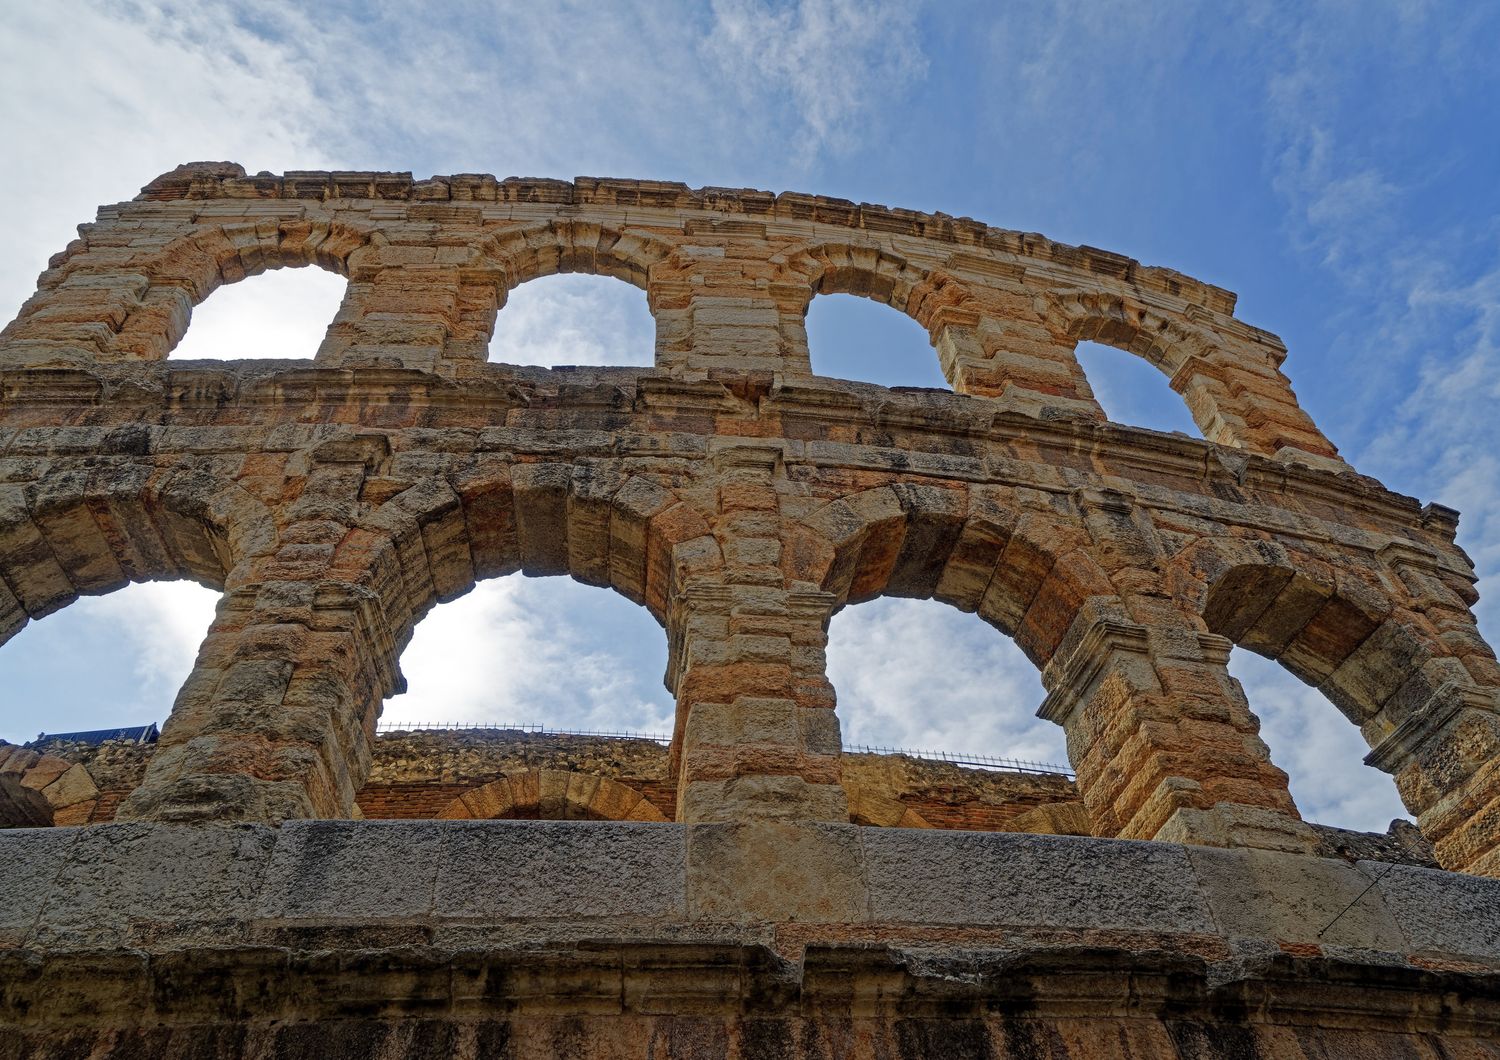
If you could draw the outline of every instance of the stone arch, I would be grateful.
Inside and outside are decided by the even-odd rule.
[[[1403,611],[1383,587],[1319,559],[1294,554],[1275,542],[1210,540],[1192,546],[1181,560],[1199,582],[1196,599],[1208,630],[1278,662],[1304,682],[1321,690],[1374,744],[1394,727],[1414,704],[1437,688],[1423,673],[1443,652],[1421,627],[1420,617]]]
[[[435,604],[457,598],[482,580],[519,572],[534,576],[567,574],[584,583],[614,589],[665,624],[668,607],[687,577],[722,565],[722,555],[703,515],[669,486],[644,475],[631,474],[607,461],[514,463],[508,458],[480,462],[450,478],[430,478],[415,484],[363,517],[340,550],[352,565],[363,564],[382,538],[391,540],[397,569],[376,581],[395,579],[401,591],[391,595],[388,605],[418,618]]]
[[[1204,623],[1231,640],[1275,660],[1320,691],[1357,726],[1372,749],[1364,762],[1393,775],[1399,792],[1446,867],[1476,871],[1494,871],[1488,841],[1499,796],[1495,796],[1495,762],[1500,760],[1500,694],[1482,675],[1494,662],[1486,653],[1472,672],[1467,659],[1456,654],[1448,644],[1473,645],[1473,639],[1457,628],[1446,638],[1414,601],[1324,561],[1292,553],[1274,542],[1202,542],[1183,557],[1197,584]]]
[[[85,245],[62,262],[51,285],[43,287],[2,336],[7,340],[61,341],[109,360],[164,359],[186,333],[192,310],[220,286],[272,269],[313,265],[346,276],[351,253],[380,237],[372,230],[342,221],[303,217],[242,221],[194,227],[141,260],[131,260],[125,268],[94,264]]]
[[[29,619],[48,615],[83,595],[99,595],[142,580],[189,579],[222,590],[233,568],[254,557],[269,554],[276,542],[276,526],[264,505],[237,484],[202,468],[160,467],[126,461],[61,462],[32,484],[0,487],[0,644],[19,631]],[[146,428],[119,428],[120,445],[145,432]]]
[[[1164,316],[1144,304],[1112,292],[1076,290],[1062,291],[1040,299],[1039,312],[1060,324],[1069,339],[1097,341],[1140,356],[1172,380],[1192,358],[1208,356],[1217,344],[1215,336],[1207,330]]]
[[[894,798],[871,791],[861,786],[845,783],[844,788],[848,797],[849,821],[854,824],[877,827],[928,828],[933,827],[920,813]]]
[[[637,790],[612,779],[578,772],[549,769],[538,769],[512,773],[474,789],[453,800],[437,817],[446,820],[468,820],[525,819],[666,822],[668,818]]]
[[[806,350],[805,317],[814,297],[821,294],[851,294],[885,304],[907,316],[924,329],[950,384],[956,387],[954,347],[967,348],[971,343],[967,338],[979,318],[974,297],[967,286],[940,269],[929,269],[877,246],[845,243],[830,243],[807,247],[793,254],[771,259],[782,266],[785,273],[805,286],[804,300],[800,306],[801,348]],[[954,328],[966,334],[956,342],[950,331]]]
[[[610,276],[649,292],[648,283],[652,267],[672,254],[672,245],[642,230],[617,228],[597,222],[571,219],[558,219],[540,223],[502,229],[486,237],[472,248],[472,268],[491,270],[502,293],[530,280],[559,273],[581,273]]]
[[[652,317],[658,317],[657,293],[651,282],[653,268],[673,254],[672,245],[640,229],[624,229],[597,222],[573,219],[555,219],[544,222],[504,228],[489,234],[471,248],[469,264],[461,271],[460,302],[465,308],[448,342],[450,356],[484,361],[495,328],[496,314],[504,308],[508,293],[522,283],[552,275],[569,273],[608,276],[644,290]],[[658,322],[657,348],[662,345],[661,328]]]
[[[1047,292],[1036,297],[1036,310],[1066,342],[1095,341],[1137,355],[1164,373],[1172,390],[1181,395],[1205,440],[1275,456],[1293,449],[1305,460],[1337,462],[1337,451],[1300,407],[1287,378],[1278,370],[1287,353],[1278,341],[1256,332],[1252,338],[1221,332],[1186,319],[1172,317],[1126,294],[1074,288]]]
[[[966,286],[941,270],[929,269],[877,246],[840,243],[829,243],[806,248],[787,259],[786,271],[807,283],[809,303],[814,295],[842,293],[853,294],[886,304],[912,318],[932,335],[944,312],[973,302],[973,296]]]
[[[1012,638],[1038,669],[1044,669],[1087,600],[1113,601],[1115,590],[1104,570],[1087,554],[1088,534],[1021,500],[1014,491],[1001,488],[953,488],[898,481],[830,501],[793,527],[793,552],[801,569],[811,572],[823,590],[833,595],[836,607],[885,595],[937,600],[976,614]]]

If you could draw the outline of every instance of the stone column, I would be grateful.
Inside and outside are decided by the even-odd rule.
[[[342,306],[318,352],[317,359],[328,366],[388,363],[423,371],[452,371],[445,356],[456,332],[472,331],[473,299],[462,296],[476,287],[462,284],[458,268],[436,263],[437,248],[376,247],[357,253],[351,261],[350,283]],[[396,265],[360,261],[361,255],[390,257],[399,253],[403,258],[426,258]],[[466,358],[484,360],[477,342],[469,342],[463,351]],[[493,288],[479,286],[479,294],[494,299]]]
[[[685,588],[671,616],[678,712],[679,820],[689,822],[797,819],[847,821],[847,803],[839,781],[840,740],[832,687],[825,675],[826,630],[835,600],[810,586],[787,586],[782,575],[779,502],[773,479],[778,470],[779,448],[732,440],[714,455],[718,475],[718,527],[726,563],[712,581],[698,579]]]
[[[986,314],[961,306],[941,308],[934,316],[930,330],[944,370],[956,392],[994,398],[1008,408],[1033,416],[1062,413],[1077,418],[1097,420],[1105,419],[1078,361],[1072,344],[1060,344],[1043,323]]]
[[[1224,668],[1232,645],[1225,637],[1162,624],[1141,625],[1082,612],[1042,676],[1049,692],[1038,715],[1064,726],[1082,797],[1097,834],[1122,838],[1151,839],[1216,846],[1242,846],[1307,853],[1316,847],[1312,831],[1301,821],[1287,788],[1286,775],[1272,764],[1242,689]]]
[[[657,347],[658,367],[701,373],[722,369],[739,373],[764,371],[804,377],[811,373],[805,327],[805,315],[812,291],[804,285],[779,281],[776,266],[750,257],[736,257],[734,242],[727,240],[721,245],[683,247],[672,269],[652,278],[649,293],[658,328]]]
[[[360,462],[315,463],[307,472],[298,499],[289,505],[276,552],[233,576],[190,676],[179,693],[143,783],[120,807],[121,819],[279,821],[297,818],[351,816],[355,795],[368,772],[374,726],[383,697],[400,687],[397,653],[411,619],[405,610],[388,611],[370,581],[367,557],[341,558],[335,553],[348,536],[366,468]]]

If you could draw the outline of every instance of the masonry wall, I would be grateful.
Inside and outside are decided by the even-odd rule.
[[[1296,403],[1276,336],[1235,317],[1233,294],[1177,272],[964,219],[803,195],[586,178],[571,182],[394,173],[251,174],[228,162],[175,169],[80,229],[0,336],[0,642],[79,598],[143,580],[189,578],[221,593],[215,619],[134,789],[112,808],[78,762],[12,749],[0,767],[0,809],[18,819],[0,861],[0,1046],[17,1056],[122,1055],[165,1048],[260,1056],[287,1046],[416,1056],[432,1040],[478,1055],[1036,1055],[1250,1055],[1492,1055],[1494,883],[1500,872],[1500,666],[1475,626],[1473,565],[1454,542],[1457,512],[1393,493],[1351,468]],[[662,627],[677,715],[663,773],[621,780],[542,764],[481,782],[426,821],[355,821],[377,757],[380,705],[404,687],[398,659],[425,614],[484,580],[516,573],[577,578],[639,603]],[[1064,729],[1077,799],[1008,816],[962,778],[924,779],[846,757],[824,651],[833,614],[881,595],[934,600],[985,621],[1037,665],[1048,694],[1038,714]],[[1226,661],[1234,645],[1266,655],[1324,693],[1371,745],[1367,762],[1390,773],[1443,871],[1326,856],[1329,837],[1302,819]],[[486,359],[495,317],[517,285],[558,271],[605,274],[643,289],[658,330],[651,369],[543,369]],[[307,266],[346,276],[346,297],[312,361],[181,362],[169,357],[203,298],[268,268]],[[839,291],[883,301],[924,326],[952,392],[904,392],[811,374],[803,317],[813,297]],[[1194,440],[1105,422],[1073,352],[1087,338],[1145,358],[1182,397],[1204,437]],[[1086,833],[1044,836],[929,827],[936,823]],[[118,823],[45,828],[99,812]]]

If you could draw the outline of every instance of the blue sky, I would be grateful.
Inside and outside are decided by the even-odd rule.
[[[1011,3],[600,3],[255,5],[205,2],[11,5],[0,18],[0,172],[7,251],[0,259],[0,315],[10,316],[77,223],[183,160],[227,158],[257,169],[364,168],[554,176],[613,175],[808,192],[963,215],[1164,264],[1239,292],[1239,317],[1282,335],[1291,351],[1285,367],[1306,408],[1358,468],[1399,491],[1462,509],[1460,537],[1482,574],[1481,628],[1500,635],[1500,428],[1500,63],[1500,6],[1456,3]],[[670,715],[660,634],[648,616],[606,593],[562,581],[509,578],[433,612],[406,653],[411,692],[387,704],[388,718],[543,722],[570,727],[663,728]],[[836,617],[829,661],[849,742],[956,748],[1057,759],[1061,734],[1032,718],[1041,690],[1014,648],[979,621],[934,604],[882,600]],[[182,584],[134,588],[49,616],[0,649],[0,737],[164,716],[211,610],[212,596]],[[1237,652],[1234,664],[1306,815],[1333,823],[1379,828],[1400,809],[1389,782],[1359,765],[1360,739],[1326,701],[1264,661]],[[502,314],[494,360],[642,363],[651,341],[642,296],[614,280],[559,277],[524,287]],[[310,351],[332,312],[341,280],[298,269],[221,290],[201,308],[181,352],[199,355]],[[816,299],[808,321],[817,369],[881,383],[939,385],[923,335],[894,311],[849,297]],[[1164,381],[1115,350],[1085,350],[1084,365],[1115,418],[1165,429],[1189,429]]]

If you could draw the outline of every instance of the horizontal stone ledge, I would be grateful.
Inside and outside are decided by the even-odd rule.
[[[124,824],[0,831],[0,949],[40,956],[74,953],[166,953],[263,946],[308,950],[372,945],[503,949],[519,945],[767,944],[779,937],[794,949],[822,940],[950,948],[1071,944],[1198,954],[1243,945],[1401,967],[1454,962],[1500,970],[1500,881],[1420,868],[1272,853],[1061,836],[874,828],[837,824],[670,824],[528,821],[312,821],[267,827]]]
[[[1338,1041],[1340,1031],[1492,1038],[1500,1029],[1500,983],[1456,968],[1426,968],[1370,962],[1348,954],[1310,956],[1247,946],[1196,954],[1077,945],[991,947],[876,945],[845,942],[810,944],[792,961],[763,944],[684,940],[669,944],[591,944],[453,950],[364,944],[352,938],[343,946],[295,952],[273,947],[218,948],[164,958],[133,951],[35,957],[0,950],[0,1048],[24,1035],[86,1036],[131,1028],[303,1026],[349,1020],[423,1020],[428,1034],[442,1026],[496,1018],[516,1024],[566,1018],[577,1041],[585,1030],[607,1040],[635,1020],[776,1020],[837,1025],[863,1020],[878,1034],[889,1019],[1071,1021],[1116,1019],[1135,1026],[1159,1021],[1248,1022],[1296,1026]],[[213,1050],[184,1055],[241,1055]]]

